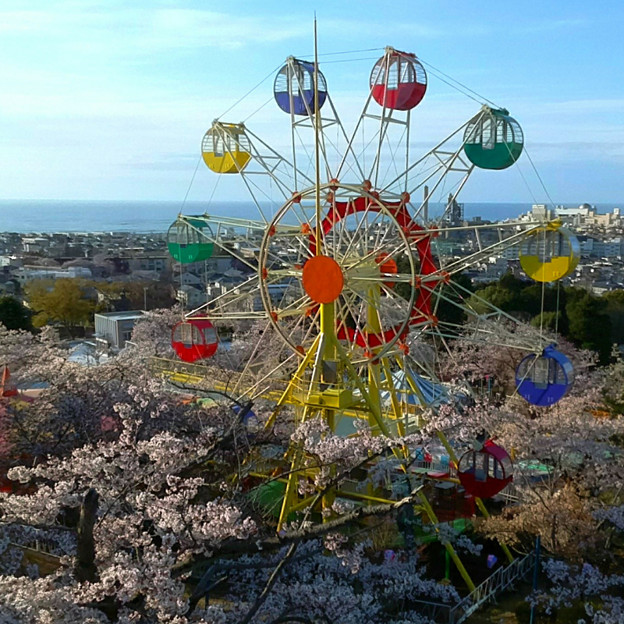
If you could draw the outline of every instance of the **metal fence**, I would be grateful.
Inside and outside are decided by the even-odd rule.
[[[512,586],[519,580],[525,577],[533,568],[535,564],[535,552],[531,552],[520,559],[516,559],[508,565],[498,569],[464,598],[454,605],[424,601],[418,601],[424,615],[441,624],[461,624],[466,621],[468,617],[488,602],[495,600],[496,595]]]

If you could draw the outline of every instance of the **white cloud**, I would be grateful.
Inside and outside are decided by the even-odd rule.
[[[13,36],[29,36],[57,44],[68,50],[119,52],[129,49],[144,55],[164,51],[208,48],[225,49],[239,49],[291,40],[299,42],[302,48],[294,53],[312,51],[313,11],[301,7],[292,11],[279,10],[273,13],[258,6],[246,11],[235,4],[228,10],[217,10],[177,7],[172,2],[170,7],[137,3],[131,5],[109,2],[40,2],[38,7],[27,10],[0,10],[0,33]],[[361,41],[372,36],[377,40],[381,37],[399,38],[409,35],[411,39],[449,37],[449,29],[431,25],[419,20],[389,20],[381,13],[379,19],[359,18],[357,13],[347,19],[336,17],[331,9],[319,14],[319,38],[329,38],[337,36],[343,38],[354,37]],[[470,34],[483,35],[487,28],[470,29]]]
[[[310,36],[311,25],[292,15],[286,14],[279,16],[248,15],[243,12],[221,12],[197,9],[122,7],[110,10],[100,3],[51,4],[47,9],[0,11],[0,33],[12,36],[28,36],[56,44],[67,50],[86,51],[104,50],[107,54],[130,49],[142,55],[148,55],[160,51],[180,49],[217,48],[233,49]]]
[[[58,189],[71,178],[71,193],[82,180],[110,180],[90,190],[118,184],[121,176],[131,187],[131,178],[151,180],[159,176],[159,188],[167,186],[167,170],[176,185],[194,165],[193,154],[212,119],[219,116],[280,63],[284,50],[300,56],[311,56],[313,9],[303,5],[282,6],[276,2],[219,3],[176,0],[28,0],[0,0],[0,36],[3,40],[3,57],[0,66],[0,120],[4,120],[3,180],[9,190],[13,181],[39,177]],[[558,92],[553,84],[550,100],[537,102],[531,73],[513,73],[500,80],[496,62],[461,66],[461,81],[498,98],[512,97],[508,107],[524,128],[534,161],[546,163],[576,163],[583,158],[622,162],[624,102],[619,96],[555,101]],[[447,55],[438,64],[446,70],[448,62],[462,62],[462,50],[477,43],[494,47],[500,39],[496,21],[465,14],[465,19],[444,15],[433,21],[432,2],[421,11],[406,11],[407,1],[393,15],[366,2],[348,18],[346,7],[319,2],[318,17],[320,50],[332,52],[396,42],[417,43],[424,56]],[[413,114],[412,141],[420,154],[477,112],[480,105],[457,94],[431,75],[429,94]],[[370,67],[382,53],[378,48],[344,56],[322,55],[321,60],[332,96],[348,132],[354,126],[366,98]],[[272,77],[223,118],[236,123],[258,110],[247,126],[280,151],[288,155],[289,119],[271,102]],[[529,19],[518,9],[504,36],[528,32],[575,32],[587,25],[584,19]],[[331,62],[350,59],[349,65]],[[541,85],[541,93],[552,87]]]

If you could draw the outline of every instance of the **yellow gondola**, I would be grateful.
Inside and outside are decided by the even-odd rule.
[[[205,163],[212,171],[222,174],[237,173],[243,170],[251,158],[249,142],[243,124],[235,124],[214,122],[212,126],[205,134],[202,141],[202,156]]]
[[[520,263],[523,270],[529,277],[538,282],[552,282],[563,278],[571,274],[578,264],[580,257],[580,245],[577,238],[568,230],[562,227],[560,222],[556,221],[536,230],[522,246],[520,250]]]

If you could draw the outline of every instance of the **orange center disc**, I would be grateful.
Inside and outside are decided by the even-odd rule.
[[[311,299],[317,303],[330,303],[336,300],[341,293],[344,285],[344,279],[342,271],[340,267],[336,261],[328,256],[318,255],[307,260],[303,268],[303,287]]]

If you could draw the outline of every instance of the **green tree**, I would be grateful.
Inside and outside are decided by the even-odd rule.
[[[114,282],[92,282],[93,287],[103,294],[106,300],[105,304],[100,304],[101,310],[109,310],[114,308],[116,302],[123,296],[127,299],[131,309],[144,309],[171,308],[176,302],[173,289],[170,285],[152,281],[116,281]]]
[[[477,291],[477,295],[504,311],[514,315],[529,318],[539,315],[542,311],[556,311],[559,303],[559,307],[563,304],[561,300],[562,292],[554,285],[544,284],[521,280],[508,273],[501,277],[499,281],[486,285]],[[487,307],[475,297],[473,301],[477,310],[483,312],[487,311]]]
[[[619,289],[604,293],[602,297],[606,302],[606,313],[609,317],[611,321],[611,339],[613,343],[620,344],[624,343],[624,290]]]
[[[78,327],[85,327],[91,323],[95,305],[94,301],[89,298],[89,287],[85,281],[78,279],[63,278],[56,280],[36,280],[26,286],[26,295],[31,308],[35,313],[32,321],[36,328],[52,323],[59,323],[73,338]]]
[[[30,331],[32,328],[31,312],[19,301],[15,298],[11,296],[0,297],[0,321],[7,329],[16,330],[20,329]]]
[[[513,303],[515,299],[514,293],[507,289],[502,287],[498,282],[487,286],[476,291],[475,295],[470,298],[469,303],[470,307],[480,314],[488,312],[491,308],[486,302],[506,312],[510,312],[514,307]]]
[[[411,284],[403,282],[400,282],[394,285],[393,289],[396,294],[404,299],[409,300],[413,289]],[[400,274],[410,272],[410,263],[407,255],[402,254],[394,259],[397,265],[397,272]],[[413,254],[413,258],[416,274],[418,274],[420,270],[420,263],[417,254]]]
[[[509,272],[501,277],[499,281],[487,284],[476,291],[475,296],[470,299],[470,305],[479,313],[484,313],[490,311],[490,307],[481,300],[484,299],[492,305],[506,312],[511,313],[523,312],[525,307],[521,300],[522,290],[526,287],[527,283],[515,277]]]
[[[522,290],[519,296],[519,309],[534,316],[540,314],[542,310],[546,311],[555,312],[558,306],[557,297],[557,291],[558,289],[556,284],[528,283]],[[562,289],[559,289],[559,307],[565,304],[561,300]]]
[[[466,321],[466,315],[462,306],[470,295],[468,293],[473,291],[472,282],[469,277],[461,273],[452,277],[448,285],[434,291],[434,300],[437,292],[440,292],[444,298],[440,298],[436,311],[438,319],[442,322],[451,324],[460,325]]]
[[[567,295],[566,313],[569,323],[569,330],[568,337],[578,346],[598,352],[601,364],[606,364],[610,361],[612,344],[611,337],[611,321],[606,312],[607,304],[606,300],[597,297],[582,289],[574,288],[568,288]]]
[[[557,312],[551,311],[547,311],[538,314],[532,318],[530,323],[532,327],[541,328],[551,331],[559,331],[561,324],[561,320],[564,315],[562,311]]]
[[[470,300],[471,307],[481,314],[490,311],[488,303],[514,316],[522,321],[528,322],[537,327],[543,326],[556,331],[564,336],[568,336],[569,330],[568,318],[566,312],[566,290],[556,283],[552,284],[544,284],[521,280],[508,273],[499,280],[481,287]]]

